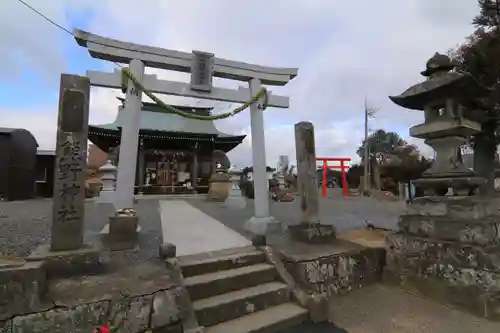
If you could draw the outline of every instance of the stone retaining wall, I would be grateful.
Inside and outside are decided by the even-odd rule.
[[[310,294],[325,294],[329,297],[346,293],[372,283],[380,281],[383,267],[385,262],[385,250],[382,248],[369,248],[338,239],[337,246],[333,246],[329,245],[329,250],[325,247],[323,252],[318,246],[318,252],[297,256],[286,251],[282,252],[284,265],[293,278],[299,288]]]
[[[32,301],[39,297],[30,293],[37,290],[24,294],[32,297],[24,299],[17,299],[17,303],[25,306],[11,307],[6,304],[1,308],[0,333],[89,333],[100,324],[107,323],[112,327],[121,323],[122,328],[119,332],[137,333],[151,330],[156,333],[179,333],[183,332],[182,323],[190,314],[189,296],[186,290],[166,267],[147,265],[138,265],[102,275],[79,277],[51,281],[47,282],[46,291],[37,303]],[[2,293],[15,292],[21,295],[19,288],[14,288],[17,284],[11,283],[11,288],[5,288],[0,294],[0,299],[4,299]],[[22,283],[16,287],[22,287]]]

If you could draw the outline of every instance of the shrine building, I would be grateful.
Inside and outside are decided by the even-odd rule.
[[[135,193],[154,194],[207,193],[208,189],[208,181],[213,172],[222,152],[227,153],[240,144],[246,136],[226,134],[218,131],[212,121],[185,118],[170,112],[156,104],[143,102],[140,118],[139,145],[137,160],[135,187]],[[113,123],[98,125],[89,125],[88,139],[99,148],[108,154],[108,158],[117,164],[118,152],[124,118],[122,113],[124,100],[119,98],[122,103],[116,119]],[[197,107],[172,106],[184,112],[207,116],[211,114],[213,108]]]

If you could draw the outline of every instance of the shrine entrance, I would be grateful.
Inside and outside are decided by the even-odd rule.
[[[81,30],[75,30],[74,35],[78,44],[87,48],[91,56],[98,59],[114,62],[121,68],[113,72],[87,71],[87,76],[92,86],[120,89],[126,94],[123,110],[123,123],[121,131],[118,173],[116,187],[116,197],[114,203],[116,209],[129,209],[134,207],[134,193],[137,158],[138,153],[142,94],[146,95],[166,112],[170,112],[183,118],[196,120],[200,127],[204,122],[231,117],[249,108],[250,114],[255,200],[254,215],[245,225],[246,230],[256,234],[264,233],[268,230],[281,230],[281,223],[270,215],[266,161],[263,112],[268,107],[289,108],[289,97],[274,95],[263,86],[283,86],[297,76],[298,68],[287,68],[271,67],[228,60],[216,57],[211,53],[196,51],[189,53],[125,42],[97,35]],[[215,100],[242,104],[229,112],[216,115],[200,115],[168,105],[154,94],[163,94],[209,100]],[[146,67],[189,73],[191,79],[190,83],[162,80],[145,72]],[[213,77],[222,78],[244,82],[249,86],[236,89],[229,89],[213,86]],[[174,182],[171,165],[168,170],[163,170],[162,178],[167,185]]]
[[[348,186],[347,181],[346,172],[350,167],[344,163],[346,162],[350,162],[352,158],[337,158],[317,157],[316,160],[318,162],[322,162],[322,196],[326,198],[327,178],[327,168],[334,169],[340,169],[341,173],[341,180],[343,195],[348,197]],[[332,166],[333,165],[328,165],[328,162],[338,162],[341,164]]]

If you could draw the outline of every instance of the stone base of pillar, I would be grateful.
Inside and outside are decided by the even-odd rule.
[[[103,266],[100,260],[100,249],[91,245],[86,245],[79,249],[64,251],[51,251],[49,245],[43,245],[34,250],[26,259],[26,261],[44,261],[44,268],[49,279],[56,278],[64,278],[74,276],[94,274],[101,272]]]
[[[336,231],[334,225],[328,225],[317,223],[311,224],[305,223],[301,223],[296,225],[290,225],[287,231],[289,235],[292,240],[304,243],[311,244],[330,244],[336,240]]]
[[[263,217],[256,217],[254,216],[245,222],[245,227],[244,225],[245,230],[255,235],[263,235],[276,232],[279,232],[283,230],[282,222],[271,216]]]
[[[99,196],[97,199],[97,203],[107,203],[114,204],[115,200],[115,195],[116,195],[115,191],[103,191],[105,190],[101,191]]]
[[[138,236],[141,229],[138,224],[139,220],[139,216],[109,216],[109,223],[101,231],[101,241],[104,247],[105,247],[112,251],[118,251],[131,250],[137,248],[138,244]]]

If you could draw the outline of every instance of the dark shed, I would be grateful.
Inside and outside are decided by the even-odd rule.
[[[37,149],[38,145],[36,140],[32,134],[27,129],[5,128],[0,128],[0,197],[8,201],[32,199],[35,195],[35,170]]]
[[[55,150],[38,150],[36,158],[35,179],[36,192],[35,193],[37,197],[49,198],[53,197],[54,182],[55,160]]]

